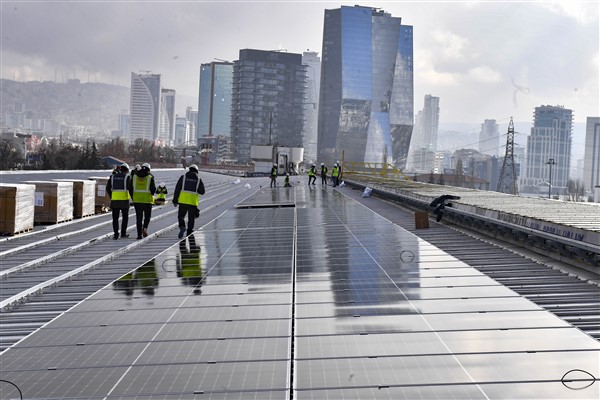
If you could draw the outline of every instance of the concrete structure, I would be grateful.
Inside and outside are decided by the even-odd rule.
[[[318,159],[329,164],[341,159],[343,153],[345,160],[357,162],[381,162],[393,164],[400,169],[404,169],[411,139],[413,120],[413,49],[412,26],[402,25],[401,20],[379,9],[357,6],[343,6],[337,9],[325,10],[323,40],[321,85],[319,105]]]

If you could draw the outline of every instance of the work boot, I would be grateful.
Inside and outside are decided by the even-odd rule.
[[[113,236],[113,239],[116,240],[119,238],[119,234],[117,233],[116,232]]]
[[[142,236],[145,237],[149,236],[148,235],[147,228],[143,228],[142,232]]]
[[[183,238],[186,232],[186,228],[184,227],[180,227],[180,230],[178,236],[179,239]]]
[[[122,233],[121,236],[121,238],[128,238],[129,236],[130,235],[126,233]]]

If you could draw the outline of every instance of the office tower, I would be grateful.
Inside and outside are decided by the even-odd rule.
[[[175,110],[175,104],[176,92],[172,89],[161,89],[161,105],[160,120],[159,143],[165,145],[172,145],[174,140],[176,119]]]
[[[318,124],[319,96],[321,68],[321,62],[317,52],[308,51],[303,53],[302,58],[302,64],[307,65],[307,88],[305,108],[305,121],[303,135],[303,143],[305,151],[305,160],[317,161]]]
[[[118,116],[118,131],[120,132],[119,136],[124,137],[129,137],[130,127],[130,114],[126,111],[128,110],[123,110]]]
[[[186,117],[182,117],[176,116],[175,121],[175,126],[174,145],[177,146],[182,145],[186,145],[190,140],[190,123]]]
[[[535,108],[534,117],[534,124],[527,139],[527,163],[523,181],[523,188],[522,192],[527,193],[543,194],[548,193],[548,184],[552,186],[552,195],[560,194],[565,190],[569,176],[570,159],[571,155],[572,129],[573,119],[572,110],[559,106],[541,106]]]
[[[187,108],[186,106],[186,116],[187,120],[190,124],[190,128],[189,139],[191,141],[197,140],[197,132],[198,112],[199,111],[195,110],[188,106]]]
[[[160,127],[161,91],[161,75],[147,73],[143,74],[131,73],[130,119],[130,139],[133,141],[137,139],[142,139],[152,141],[158,140]]]
[[[359,6],[343,6],[337,9],[325,10],[324,25],[318,131],[318,159],[328,163],[341,159],[343,152],[345,161],[372,162],[389,162],[403,169],[406,163],[413,125],[413,49],[412,26],[402,25],[401,20],[379,9]]]
[[[434,97],[429,94],[424,96],[424,105],[421,118],[421,136],[419,141],[422,148],[433,151],[436,151],[437,147],[437,141],[439,126],[439,97]]]
[[[586,126],[586,131],[584,155],[584,180],[583,182],[585,190],[594,193],[594,188],[600,186],[600,117],[587,117]]]
[[[201,64],[200,71],[198,114],[196,125],[196,134],[198,138],[205,136],[217,136],[219,135],[230,136],[231,120],[231,106],[233,74],[233,63],[227,62],[210,62],[212,63]]]
[[[291,147],[302,146],[302,136],[304,117],[304,107],[306,91],[306,65],[302,65],[302,55],[293,53],[244,49],[239,52],[239,60],[234,62],[231,119],[231,133],[234,158],[241,162],[250,161],[251,145],[277,145]]]
[[[499,134],[498,125],[495,119],[485,119],[483,124],[481,124],[481,129],[479,135],[479,145],[478,149],[480,153],[495,156],[499,155],[500,144],[499,140],[500,136]]]

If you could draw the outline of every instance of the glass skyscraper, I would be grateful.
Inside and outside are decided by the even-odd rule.
[[[552,194],[561,194],[566,188],[569,177],[569,170],[571,154],[573,115],[572,110],[559,106],[541,106],[535,108],[534,117],[534,124],[527,139],[527,161],[522,186],[522,193],[543,193],[548,191],[548,184],[552,184]]]
[[[154,141],[159,138],[161,103],[161,74],[143,74],[131,73],[131,80],[130,115],[130,134],[129,136],[131,140],[140,139]]]
[[[199,97],[197,121],[196,123],[196,134],[198,138],[205,136],[230,136],[232,87],[233,71],[233,63],[227,62],[213,62],[211,63],[201,64],[200,71]]]
[[[393,164],[402,169],[405,167],[413,126],[413,47],[412,26],[402,25],[400,20],[381,10],[359,6],[343,6],[339,9],[325,10],[324,25],[318,135],[318,161],[330,163],[341,159],[343,152],[345,161],[372,162],[385,162]]]

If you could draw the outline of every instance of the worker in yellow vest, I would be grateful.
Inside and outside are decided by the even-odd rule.
[[[119,171],[111,176],[108,180],[106,187],[106,192],[111,199],[110,206],[112,213],[112,218],[114,235],[113,239],[117,240],[119,237],[119,216],[122,215],[120,230],[122,239],[130,236],[127,233],[129,211],[131,198],[128,189],[131,183],[131,177],[128,175],[129,171],[129,166],[126,162],[119,167]]]
[[[332,170],[332,186],[335,187],[339,185],[339,181],[340,169],[337,163],[334,163]]]
[[[205,194],[205,188],[201,178],[198,176],[198,168],[196,164],[192,164],[186,173],[180,177],[176,185],[173,200],[174,206],[179,206],[178,213],[178,224],[180,231],[178,236],[181,240],[185,235],[189,236],[193,231],[195,219],[199,217],[199,196]],[[187,214],[187,228],[185,219]]]
[[[308,173],[309,178],[308,183],[310,185],[312,180],[312,185],[315,185],[316,177],[316,165],[314,164],[312,164]]]
[[[139,240],[149,235],[147,230],[151,219],[152,206],[154,203],[154,196],[156,189],[154,178],[150,172],[150,165],[145,162],[132,178],[130,189],[130,193],[133,200],[134,207],[136,214],[137,238]]]
[[[156,190],[155,203],[155,205],[162,205],[166,203],[166,197],[168,193],[168,191],[164,182],[161,182],[158,186]]]

